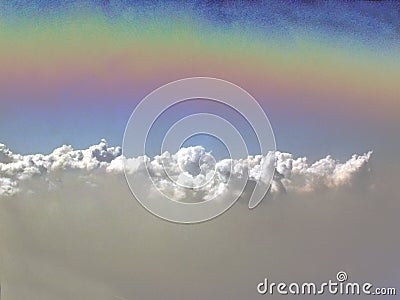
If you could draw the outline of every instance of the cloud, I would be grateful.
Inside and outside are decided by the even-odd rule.
[[[18,190],[17,183],[14,181],[8,178],[0,178],[0,196],[2,195],[9,196],[14,194],[18,192]]]
[[[278,152],[276,170],[278,175],[275,179],[276,183],[282,184],[285,190],[293,190],[301,192],[308,192],[318,190],[324,188],[336,188],[344,186],[349,186],[368,178],[371,172],[370,161],[373,152],[369,152],[363,155],[353,155],[348,161],[341,163],[329,156],[313,163],[309,164],[306,157],[294,158],[292,154]]]
[[[21,155],[13,153],[4,146],[1,151],[2,155],[0,188],[3,195],[14,193],[12,197],[2,197],[0,203],[2,299],[90,299],[109,300],[116,296],[127,299],[257,299],[256,285],[266,277],[272,281],[300,282],[333,280],[338,271],[345,270],[354,282],[371,282],[377,286],[395,286],[398,280],[400,240],[398,236],[400,203],[397,194],[396,170],[383,168],[379,160],[374,166],[374,178],[367,180],[371,173],[371,154],[354,156],[342,163],[328,156],[315,162],[288,153],[276,152],[276,170],[271,197],[256,209],[248,210],[246,205],[235,205],[224,214],[208,222],[187,226],[167,222],[155,217],[134,201],[124,179],[121,149],[102,142],[82,151],[65,145],[48,155]],[[193,147],[155,157],[137,157],[128,160],[128,171],[133,175],[147,175],[145,162],[149,163],[151,173],[157,184],[178,197],[193,192],[198,199],[224,192],[226,178],[247,174],[254,179],[265,177],[260,167],[261,161],[272,158],[257,156],[235,161],[228,160],[212,161],[202,147]],[[208,176],[216,168],[214,189],[207,192],[208,188],[195,191],[171,185],[163,171],[163,162],[172,177],[187,172],[187,179],[194,184]],[[367,189],[370,181],[376,185],[374,189]]]
[[[246,176],[251,180],[265,180],[266,172],[260,168],[265,160],[268,164],[274,163],[273,155],[275,155],[275,174],[271,189],[272,194],[288,192],[306,193],[326,189],[334,189],[351,186],[367,182],[371,171],[370,163],[372,152],[361,155],[354,155],[347,161],[342,163],[328,156],[313,163],[309,163],[306,157],[295,157],[289,153],[277,152],[264,157],[260,155],[238,160],[224,159],[216,162],[202,146],[196,146],[181,149],[173,154],[166,152],[161,155],[150,158],[146,156],[126,159],[127,169],[127,174],[140,174],[144,176],[150,175],[158,189],[180,199],[186,199],[190,196],[194,197],[197,201],[208,200],[225,192],[229,180]],[[70,146],[65,145],[56,149],[49,155],[36,154],[32,155],[25,155],[15,154],[4,145],[0,143],[0,195],[7,196],[22,192],[35,192],[28,184],[30,179],[37,178],[51,190],[61,185],[63,174],[70,172],[76,172],[78,179],[93,187],[96,186],[96,176],[114,176],[124,174],[124,160],[121,147],[110,147],[104,139],[100,143],[83,150],[75,150]]]

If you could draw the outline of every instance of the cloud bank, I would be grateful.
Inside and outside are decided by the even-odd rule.
[[[260,155],[238,160],[225,159],[215,162],[202,146],[181,148],[175,155],[166,152],[161,155],[150,158],[146,156],[126,159],[127,174],[138,174],[145,175],[149,173],[158,189],[177,197],[183,201],[190,196],[195,198],[199,201],[210,199],[221,194],[226,190],[229,179],[249,176],[249,180],[263,180],[262,162],[266,160],[273,162],[272,155],[275,155],[275,174],[271,188],[271,193],[276,194],[289,192],[306,193],[329,189],[335,189],[368,184],[371,171],[370,163],[372,151],[361,155],[353,155],[348,161],[340,162],[329,156],[312,163],[308,161],[306,157],[296,157],[292,154],[277,151],[264,157]],[[62,183],[63,174],[72,173],[77,175],[77,180],[96,187],[96,177],[124,175],[124,160],[121,147],[110,147],[104,139],[100,143],[83,150],[75,150],[70,146],[65,145],[56,149],[49,155],[38,154],[28,155],[15,154],[4,145],[0,143],[0,196],[10,196],[20,193],[34,193],[36,189],[29,184],[31,179],[37,179],[49,190],[59,187]],[[190,190],[184,187],[195,187]],[[175,183],[169,179],[174,178]]]
[[[341,163],[329,156],[314,162],[288,153],[276,152],[276,175],[273,183],[272,196],[255,209],[250,210],[240,201],[221,216],[208,222],[187,226],[164,221],[147,212],[133,197],[124,179],[121,148],[108,146],[105,140],[84,150],[75,150],[69,146],[63,146],[46,155],[18,155],[1,145],[0,166],[2,196],[0,203],[1,299],[79,300],[142,299],[261,299],[256,290],[257,284],[266,277],[272,281],[303,282],[333,280],[337,272],[344,269],[355,282],[371,282],[378,286],[398,286],[400,239],[398,234],[400,205],[397,190],[397,171],[383,168],[378,160],[371,171],[371,153],[353,157]],[[212,183],[214,190],[206,188],[193,191],[200,198],[211,195],[224,187],[232,166],[231,177],[246,174],[255,179],[263,174],[259,170],[263,157],[252,157],[234,161],[201,159],[206,152],[202,147],[191,147],[172,154],[167,153],[153,158],[141,157],[128,160],[128,172],[147,175],[143,161],[149,161],[151,175],[157,184],[172,193],[180,194],[182,189],[169,183],[162,168],[163,162],[171,177],[186,173],[184,184],[195,184],[215,172]],[[282,296],[273,295],[270,299],[281,299]],[[369,189],[370,183],[376,184],[373,189]],[[335,299],[346,299],[336,294]]]

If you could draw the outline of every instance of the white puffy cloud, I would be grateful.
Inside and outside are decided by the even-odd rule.
[[[362,155],[355,155],[343,164],[329,156],[310,164],[305,157],[295,158],[291,153],[275,152],[275,162],[271,153],[266,156],[250,156],[245,159],[236,160],[224,159],[216,162],[202,146],[181,148],[177,153],[173,154],[166,152],[161,155],[151,158],[144,156],[125,160],[128,174],[140,174],[145,175],[149,173],[157,187],[165,193],[180,199],[185,199],[189,196],[197,201],[211,199],[225,191],[229,179],[247,176],[253,180],[268,180],[268,174],[260,168],[275,163],[276,170],[271,189],[271,193],[292,192],[310,192],[325,189],[333,189],[357,184],[367,179],[370,173],[370,162],[372,151]],[[122,156],[121,147],[110,147],[105,140],[101,140],[99,144],[91,146],[84,150],[75,150],[70,146],[63,146],[54,150],[51,154],[20,155],[12,153],[5,145],[0,144],[0,195],[9,196],[29,189],[23,185],[32,178],[38,178],[44,182],[48,189],[53,189],[60,185],[62,174],[69,172],[78,172],[77,178],[92,187],[96,186],[96,176],[113,176],[123,174],[124,170],[124,160]],[[32,192],[32,186],[29,191]]]
[[[348,161],[341,163],[329,156],[319,160],[311,164],[308,163],[306,157],[294,158],[292,154],[276,152],[276,174],[274,182],[277,185],[274,187],[282,186],[287,190],[294,190],[300,192],[308,192],[324,188],[335,188],[343,186],[350,186],[359,181],[367,178],[371,171],[370,166],[371,152],[361,155],[353,155]]]
[[[19,191],[17,185],[17,183],[9,178],[0,178],[0,196],[2,195],[9,196],[13,195]]]

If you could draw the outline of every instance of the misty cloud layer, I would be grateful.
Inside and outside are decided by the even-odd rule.
[[[272,196],[266,198],[255,210],[248,210],[246,192],[237,204],[216,219],[196,225],[179,225],[162,220],[149,213],[133,198],[123,175],[121,151],[120,147],[110,147],[104,141],[85,150],[74,150],[66,145],[47,155],[33,155],[23,156],[12,153],[3,145],[0,152],[1,188],[0,206],[1,274],[2,299],[64,300],[155,299],[233,299],[290,299],[289,296],[257,295],[256,286],[266,277],[272,281],[300,282],[309,281],[320,282],[335,278],[337,271],[345,270],[353,282],[369,281],[378,286],[396,286],[400,277],[398,258],[400,247],[398,214],[400,210],[394,174],[386,170],[376,170],[371,167],[371,154],[354,156],[342,164],[329,156],[314,163],[287,153],[276,153],[277,163]],[[165,154],[150,160],[152,177],[156,178],[163,159],[173,175],[176,170],[185,170],[195,178],[208,170],[208,164],[213,165],[211,161],[198,165],[196,159],[205,152],[201,147],[194,147],[175,154]],[[254,178],[262,156],[233,162],[235,177],[247,172]],[[130,160],[129,167],[131,172],[143,172],[143,157]],[[223,184],[226,161],[216,162],[218,176]],[[343,297],[324,295],[322,299],[340,299]],[[309,297],[295,296],[301,300]]]

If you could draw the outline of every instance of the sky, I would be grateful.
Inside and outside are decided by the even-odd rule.
[[[400,279],[398,256],[400,250],[398,185],[400,140],[399,136],[400,88],[400,4],[396,1],[321,2],[317,1],[65,1],[37,1],[0,1],[0,282],[2,299],[237,299],[259,299],[255,286],[266,277],[278,281],[330,280],[342,269],[356,282],[370,281],[379,286],[397,286]],[[278,151],[226,160],[226,149],[214,151],[215,161],[208,156],[216,142],[202,137],[187,140],[178,151],[124,157],[123,136],[131,114],[144,97],[159,87],[175,80],[200,76],[226,80],[244,89],[257,100],[270,121]],[[134,180],[140,196],[149,204],[162,194],[177,202],[239,201],[219,217],[199,224],[183,225],[165,221],[148,212],[133,196],[129,179]],[[199,98],[171,107],[153,124],[149,148],[163,137],[173,123],[195,112],[211,112],[232,121],[255,150],[255,140],[247,121],[229,108]],[[248,210],[252,186],[240,187],[243,178],[272,187],[258,207]],[[133,143],[143,130],[139,117],[130,132]],[[171,99],[158,98],[146,108],[154,112]]]
[[[186,77],[201,76],[215,77],[230,81],[242,87],[255,97],[265,111],[275,132],[278,149],[318,159],[330,152],[343,159],[354,153],[379,149],[386,155],[399,146],[397,137],[398,121],[400,63],[398,59],[400,49],[399,6],[396,2],[369,3],[365,2],[342,3],[251,1],[253,2],[204,1],[134,2],[107,1],[103,3],[71,1],[61,5],[51,1],[33,1],[28,4],[20,1],[6,1],[1,3],[0,22],[0,109],[0,141],[19,153],[49,153],[61,144],[69,144],[83,149],[105,138],[112,144],[121,145],[123,132],[129,117],[136,105],[149,93],[163,84]]]

